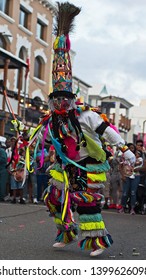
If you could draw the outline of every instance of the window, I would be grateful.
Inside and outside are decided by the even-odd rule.
[[[46,25],[39,20],[37,20],[37,26],[36,33],[36,37],[42,40],[45,40],[46,39],[45,36]]]
[[[19,20],[19,24],[28,29],[29,14],[24,8],[20,6],[20,13]]]
[[[38,19],[37,21],[36,36],[38,38],[44,41],[46,41],[46,36],[47,32],[46,28],[47,30],[47,25],[42,22],[42,21]]]
[[[35,59],[34,72],[34,76],[39,79],[42,79],[42,74],[43,64],[41,59],[38,55]]]
[[[9,8],[10,0],[0,0],[0,11],[1,11],[6,14],[9,15]]]
[[[37,13],[37,18],[36,33],[36,40],[37,38],[39,42],[39,39],[45,41],[47,41],[48,32],[47,27],[48,29],[49,22],[45,15],[43,15],[39,13]]]

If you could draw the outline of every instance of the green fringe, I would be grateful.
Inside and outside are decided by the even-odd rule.
[[[79,215],[79,222],[83,223],[90,222],[98,222],[103,221],[102,215],[99,213],[95,214],[91,214],[93,215],[89,214],[90,215],[86,214]]]
[[[86,164],[86,169],[87,167],[88,172],[92,172],[96,171],[97,173],[106,172],[110,169],[110,165],[109,165],[108,161],[103,162],[105,163],[95,164]]]

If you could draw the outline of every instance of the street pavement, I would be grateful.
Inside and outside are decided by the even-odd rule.
[[[3,260],[92,260],[89,255],[90,251],[81,251],[76,242],[62,249],[57,249],[52,247],[53,243],[55,242],[56,228],[51,217],[50,218],[45,205],[41,204],[37,205],[29,204],[21,205],[18,203],[14,205],[9,202],[0,203],[0,259]],[[146,260],[146,215],[140,215],[120,214],[115,210],[103,210],[102,213],[107,229],[112,236],[114,242],[111,248],[107,249],[104,253],[94,258],[100,260]],[[77,215],[75,215],[75,219],[77,220]]]

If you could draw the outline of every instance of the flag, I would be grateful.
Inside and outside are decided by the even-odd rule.
[[[79,85],[76,91],[76,96],[80,91],[80,90]]]
[[[28,57],[26,61],[27,65],[25,76],[25,80],[26,79],[30,70],[30,59]]]

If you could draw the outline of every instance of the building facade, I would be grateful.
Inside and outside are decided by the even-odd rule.
[[[128,142],[128,136],[129,132],[131,129],[131,120],[129,117],[130,112],[130,108],[134,106],[129,102],[126,99],[115,96],[109,95],[107,91],[105,84],[104,86],[97,87],[97,91],[99,88],[100,90],[96,92],[96,87],[91,89],[89,93],[88,99],[88,103],[92,106],[101,108],[102,113],[106,114],[111,123],[116,126],[119,130],[120,133],[124,139]]]
[[[55,8],[50,1],[32,0],[17,0],[17,6],[16,4],[16,0],[0,0],[0,83],[0,115],[1,129],[0,134],[4,135],[4,127],[12,117],[12,113],[8,105],[8,100],[9,100],[14,114],[19,117],[25,120],[26,117],[26,125],[30,126],[33,121],[36,110],[41,113],[42,111],[47,109],[48,96],[51,86],[52,58],[52,32],[53,16],[55,12]]]

